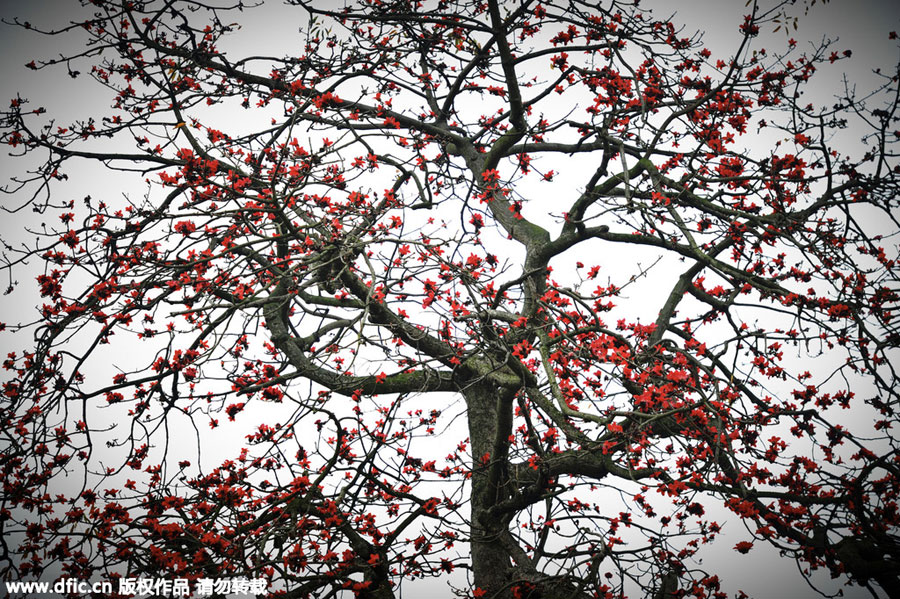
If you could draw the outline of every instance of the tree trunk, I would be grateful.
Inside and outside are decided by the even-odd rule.
[[[484,383],[476,383],[466,387],[462,391],[467,403],[467,413],[471,448],[473,459],[470,502],[471,512],[471,554],[474,586],[488,591],[488,597],[511,597],[509,589],[512,566],[510,555],[503,545],[500,535],[507,523],[487,518],[487,511],[497,502],[499,490],[496,480],[492,480],[492,461],[501,457],[495,455],[499,411],[507,408],[500,399],[502,391]]]

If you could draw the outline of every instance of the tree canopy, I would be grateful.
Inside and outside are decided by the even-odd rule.
[[[257,55],[250,40],[239,46],[241,19],[267,8],[188,0],[91,0],[72,27],[37,33],[78,37],[67,53],[28,64],[93,82],[108,104],[84,107],[84,117],[63,123],[23,89],[2,113],[0,136],[23,169],[6,188],[6,209],[34,210],[35,226],[3,233],[10,294],[27,308],[3,326],[7,348],[0,406],[2,575],[6,581],[52,574],[75,577],[264,578],[273,597],[399,597],[407,580],[442,576],[460,597],[540,598],[724,596],[728,577],[695,560],[712,546],[738,563],[753,546],[768,546],[801,563],[801,576],[821,569],[872,592],[900,598],[898,383],[898,69],[887,64],[873,92],[820,101],[803,94],[821,66],[850,56],[823,44],[803,50],[793,39],[760,48],[757,35],[785,17],[784,6],[748,7],[729,54],[715,56],[689,28],[625,0],[347,0],[287,0],[302,26],[281,55]],[[97,174],[89,196],[73,200],[68,179],[86,168]]]

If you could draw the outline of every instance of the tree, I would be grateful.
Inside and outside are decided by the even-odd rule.
[[[307,24],[286,56],[237,55],[229,49],[247,7],[183,1],[91,1],[88,16],[59,33],[83,32],[85,46],[32,68],[66,67],[72,77],[89,77],[109,91],[112,104],[103,115],[61,124],[19,95],[2,115],[3,139],[13,152],[41,163],[7,192],[42,216],[25,241],[7,235],[5,257],[13,294],[40,293],[37,319],[4,325],[21,347],[4,361],[2,559],[7,580],[53,572],[75,577],[264,578],[287,597],[393,597],[404,579],[445,576],[466,597],[720,596],[723,581],[691,558],[722,538],[722,508],[747,530],[724,539],[735,560],[757,543],[871,590],[899,597],[897,376],[898,77],[892,70],[873,94],[818,107],[800,96],[820,66],[846,57],[823,46],[801,54],[792,39],[781,52],[754,47],[759,30],[784,12],[750,7],[732,56],[713,57],[697,37],[629,2],[458,0],[331,3],[289,0]],[[130,175],[138,191],[113,192],[102,184],[78,202],[65,192],[67,175],[89,165]]]

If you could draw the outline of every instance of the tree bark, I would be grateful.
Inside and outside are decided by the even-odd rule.
[[[500,490],[492,471],[498,427],[499,408],[503,402],[499,399],[502,391],[489,384],[479,382],[463,387],[462,391],[467,403],[467,416],[473,461],[470,497],[471,517],[471,555],[474,587],[486,590],[491,597],[509,597],[512,565],[511,558],[501,541],[501,534],[507,523],[488,517],[488,511],[497,501]]]

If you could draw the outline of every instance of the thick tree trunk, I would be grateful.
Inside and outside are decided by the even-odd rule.
[[[467,405],[468,426],[473,460],[470,503],[471,507],[471,554],[474,586],[488,591],[488,596],[505,597],[511,596],[509,589],[512,564],[509,552],[504,548],[500,535],[507,524],[487,517],[487,510],[496,503],[499,491],[491,476],[491,460],[498,458],[494,454],[499,412],[501,408],[500,391],[492,386],[482,383],[475,383],[462,389]]]
[[[499,599],[512,599],[515,586],[524,584],[525,596],[531,599],[586,599],[587,595],[568,579],[561,577],[547,577],[536,569],[525,552],[516,547],[514,538],[509,533],[509,521],[491,512],[491,508],[509,498],[509,438],[512,432],[513,406],[514,392],[512,388],[495,385],[481,379],[476,383],[460,386],[466,400],[470,441],[473,459],[470,502],[471,512],[470,545],[474,586],[487,592],[486,596]]]

